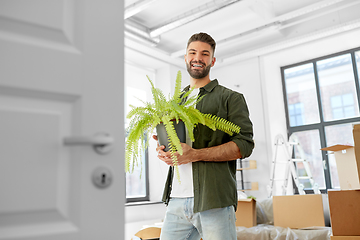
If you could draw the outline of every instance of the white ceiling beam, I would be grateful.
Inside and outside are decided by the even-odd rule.
[[[164,33],[171,30],[186,24],[200,18],[226,7],[238,2],[243,1],[241,0],[215,0],[210,2],[189,11],[181,15],[176,17],[168,22],[158,26],[151,29],[150,30],[150,36],[153,37],[159,36]]]
[[[311,4],[305,7],[292,11],[282,15],[275,18],[277,21],[281,21],[281,22],[289,20],[306,14],[311,13],[338,3],[343,2],[355,2],[357,1],[349,0],[323,0],[312,4]]]
[[[273,4],[271,1],[265,0],[258,0],[256,1],[251,1],[248,7],[255,13],[260,17],[264,19],[271,19],[276,17],[276,15],[274,11]]]
[[[179,27],[188,23],[195,20],[219,10],[230,5],[243,0],[214,0],[199,7],[191,10],[183,14],[178,16],[166,23],[154,28],[150,29],[146,28],[145,26],[141,26],[136,29],[136,26],[134,29],[134,22],[131,22],[129,18],[125,22],[125,36],[134,38],[142,42],[146,42],[152,46],[156,46],[160,39],[160,35],[175,28]],[[135,3],[131,5],[125,9],[125,19],[135,12],[146,7],[155,0],[143,0]]]
[[[126,7],[125,6],[124,15],[124,19],[127,19],[133,16],[147,8],[154,2],[158,0],[140,0],[136,2]]]
[[[360,27],[360,20],[355,20],[344,23],[324,29],[319,30],[299,37],[292,38],[262,47],[251,50],[250,51],[234,53],[232,56],[224,57],[223,59],[223,63],[230,63],[242,61],[248,59],[255,57],[265,55],[274,52],[302,44],[320,39],[355,29]]]

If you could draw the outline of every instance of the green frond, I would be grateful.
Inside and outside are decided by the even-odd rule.
[[[192,123],[191,117],[190,119],[189,116],[186,110],[184,110],[184,109],[181,105],[179,106],[180,110],[178,112],[179,117],[185,124],[186,125],[190,123]]]
[[[153,83],[149,77],[147,75],[147,78],[151,85],[151,90],[154,102],[155,102],[155,107],[159,109],[161,107],[161,103],[164,102],[166,102],[166,98],[161,89],[155,87]]]
[[[172,143],[170,141],[169,146],[169,150],[171,157],[173,165],[174,170],[176,173],[177,179],[179,183],[181,183],[180,178],[179,168],[178,167],[177,156],[175,155],[176,151],[176,150]]]
[[[203,114],[197,109],[194,107],[188,107],[187,109],[187,113],[188,115],[191,119],[191,121],[197,124],[200,123],[204,125],[205,125],[205,118]]]
[[[174,94],[172,99],[178,101],[179,97],[180,99],[181,89],[181,71],[178,71],[177,74],[175,85],[175,87]]]
[[[174,126],[172,121],[167,117],[169,116],[164,116],[162,119],[167,133],[168,135],[168,139],[174,149],[174,150],[178,151],[181,156],[183,153],[180,141],[178,137]]]
[[[182,101],[180,101],[183,106],[185,102],[188,101],[187,99],[190,94],[191,94],[194,89],[195,88],[189,88],[189,90],[187,92],[181,91],[181,96],[180,100]]]
[[[230,135],[233,135],[233,133],[239,133],[240,131],[240,127],[231,122],[227,120],[214,115],[208,114],[204,114],[204,116],[206,120],[206,126],[210,127],[210,128],[214,127],[217,129],[227,133]]]
[[[127,119],[138,118],[136,119],[144,118],[148,116],[150,116],[156,114],[156,110],[155,112],[153,109],[145,107],[137,107],[130,110],[126,117]]]
[[[196,102],[195,105],[201,101],[206,95],[206,94],[203,95],[198,97]]]
[[[195,126],[196,125],[190,122],[184,122],[188,135],[192,142],[194,142],[195,141],[193,131]]]

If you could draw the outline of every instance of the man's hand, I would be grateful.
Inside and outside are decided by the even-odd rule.
[[[191,153],[195,150],[188,145],[184,143],[181,143],[182,148],[183,152],[183,155],[181,155],[177,152],[174,154],[178,157],[177,158],[178,165],[186,164],[190,162],[191,162]],[[166,152],[164,151],[165,147],[164,145],[160,146],[158,142],[156,150],[158,154],[158,158],[163,161],[168,165],[173,166],[173,163],[170,152]],[[158,140],[156,135],[153,135],[153,139]]]
[[[239,149],[236,143],[232,141],[216,146],[207,148],[198,149],[194,149],[184,143],[180,143],[183,149],[183,155],[181,155],[177,152],[175,153],[177,156],[178,165],[185,164],[190,162],[203,161],[209,161],[218,162],[235,160],[242,157]],[[156,150],[158,153],[158,158],[163,161],[167,164],[173,166],[170,152],[164,152],[165,146],[161,146],[160,147],[158,143]],[[153,135],[153,139],[157,140],[157,136]]]

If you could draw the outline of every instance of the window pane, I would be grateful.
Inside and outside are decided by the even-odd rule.
[[[341,101],[341,96],[335,96],[331,97],[331,105],[333,109],[337,108],[342,106]]]
[[[287,69],[284,70],[285,81],[286,89],[286,95],[288,104],[290,124],[291,127],[315,123],[318,123],[320,118],[319,117],[318,103],[315,83],[314,72],[312,63],[303,65]]]
[[[146,154],[145,151],[142,155],[141,163],[134,167],[134,171],[131,173],[126,173],[126,198],[142,198],[147,196],[146,188],[146,180],[147,178],[145,170],[146,162]],[[125,91],[126,96],[125,101],[125,117],[131,109],[129,106],[130,104],[134,106],[141,106],[144,104],[139,100],[146,101],[146,91],[138,89],[131,87],[126,87],[126,93]],[[125,127],[127,127],[129,123],[129,119],[125,119]],[[132,169],[133,165],[129,168]]]
[[[344,124],[325,127],[325,131],[327,146],[331,146],[337,144],[345,144],[354,145],[352,130],[353,129],[353,125],[354,124],[350,123],[348,124]],[[331,179],[332,187],[335,188],[340,188],[337,171],[335,159],[334,154],[328,153],[329,167]]]
[[[142,158],[142,163],[140,163],[136,166],[134,166],[134,170],[133,173],[126,173],[126,198],[139,198],[146,197],[146,185],[145,164],[145,154]],[[132,167],[131,165],[130,170]]]
[[[322,161],[322,154],[320,148],[321,148],[319,130],[310,130],[308,131],[295,132],[290,136],[290,141],[294,141],[299,143],[299,145],[295,145],[294,154],[295,154],[295,158],[299,158],[304,159],[309,163],[310,170],[310,174],[313,176],[314,182],[318,184],[320,188],[325,188],[325,181],[323,168]],[[309,176],[305,173],[307,172],[303,163],[301,162],[296,163],[298,175],[299,177],[304,176]],[[304,186],[306,188],[310,188],[312,187],[308,179],[301,179],[300,181]]]
[[[328,121],[341,119],[355,117],[359,117],[359,111],[357,103],[357,94],[356,94],[354,77],[352,63],[350,54],[346,54],[317,62],[317,66],[319,79],[320,91],[322,107],[323,109],[324,121]]]
[[[354,104],[354,99],[352,95],[353,94],[348,93],[350,94],[346,94],[342,95],[342,101],[345,106],[353,106]]]

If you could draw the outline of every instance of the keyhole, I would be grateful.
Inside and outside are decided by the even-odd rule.
[[[109,169],[108,169],[104,167],[97,167],[92,174],[92,181],[95,186],[99,188],[107,188],[112,182],[112,175]]]
[[[106,175],[104,172],[101,176],[101,183],[105,185],[106,183]]]

